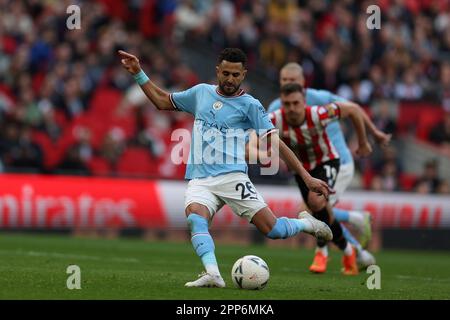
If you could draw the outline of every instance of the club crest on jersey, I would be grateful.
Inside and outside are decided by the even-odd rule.
[[[330,104],[326,106],[326,107],[328,114],[329,117],[334,117],[336,114],[336,108],[334,104]]]
[[[318,109],[318,113],[321,119],[329,118],[333,118],[336,117],[337,113],[337,108],[334,104],[330,104],[328,105],[319,107]]]
[[[216,101],[213,105],[213,109],[217,111],[218,110],[219,110],[223,107],[223,103],[220,101]]]

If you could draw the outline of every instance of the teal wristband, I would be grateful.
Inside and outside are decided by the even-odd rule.
[[[135,81],[140,85],[142,85],[146,83],[149,79],[148,77],[142,69],[141,69],[139,73],[135,74],[134,77]]]

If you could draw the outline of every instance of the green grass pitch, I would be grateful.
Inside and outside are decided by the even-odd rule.
[[[357,276],[347,277],[340,274],[340,253],[333,250],[327,273],[322,275],[310,274],[307,270],[313,255],[312,250],[285,248],[270,248],[262,246],[236,246],[216,244],[216,253],[227,287],[223,289],[211,288],[185,288],[183,283],[193,280],[202,269],[199,260],[188,243],[147,242],[139,239],[81,239],[68,236],[0,233],[0,299],[207,299],[402,299],[450,299],[450,255],[445,252],[385,251],[376,254],[377,262],[381,269],[381,290],[368,290],[365,282],[370,275],[364,272]],[[268,262],[271,274],[268,286],[262,291],[247,291],[234,288],[230,274],[233,263],[240,257],[247,254],[256,254]],[[66,272],[67,267],[74,264],[81,268],[81,290],[68,290],[65,282],[69,276]]]

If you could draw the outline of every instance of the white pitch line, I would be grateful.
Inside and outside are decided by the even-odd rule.
[[[450,278],[438,278],[426,277],[422,277],[403,275],[395,275],[394,277],[398,279],[407,280],[416,280],[433,281],[446,282],[450,282]]]
[[[422,277],[407,275],[393,275],[394,278],[404,280],[414,280],[433,281],[446,282],[450,282],[450,278],[438,278],[426,277]],[[299,269],[297,269],[286,267],[284,267],[280,269],[284,272],[299,272]],[[326,274],[341,274],[340,272],[331,270],[326,272],[328,273]],[[364,271],[360,271],[360,274],[366,274],[366,272]]]
[[[18,250],[14,251],[4,250],[0,250],[0,254],[11,254],[27,256],[41,257],[64,258],[99,261],[100,260],[108,260],[118,262],[136,263],[140,261],[135,258],[131,258],[109,257],[105,257],[86,255],[69,254],[54,252],[32,251],[24,251]]]

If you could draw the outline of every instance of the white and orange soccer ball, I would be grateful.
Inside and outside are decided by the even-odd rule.
[[[247,255],[237,260],[233,266],[231,273],[232,280],[236,287],[241,289],[254,290],[259,290],[265,288],[268,282],[270,275],[269,269],[267,264],[264,260],[257,256],[253,255]]]

